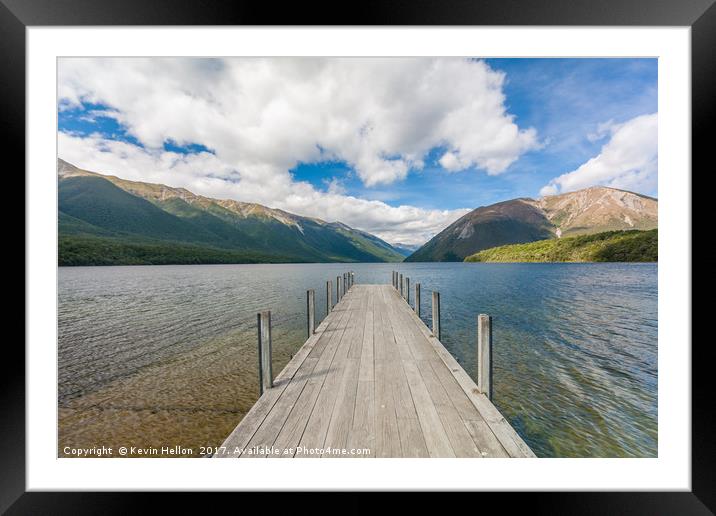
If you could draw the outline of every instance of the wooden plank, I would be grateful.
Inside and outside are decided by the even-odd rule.
[[[345,363],[351,342],[351,335],[355,327],[356,306],[359,300],[353,293],[347,294],[344,300],[349,304],[345,307],[348,316],[345,325],[345,329],[326,377],[313,410],[307,423],[306,429],[301,440],[295,457],[311,457],[316,458],[321,455],[310,453],[314,450],[318,450],[323,447],[343,375]]]
[[[421,285],[418,281],[415,284],[415,289],[414,310],[417,316],[420,317],[421,313]]]
[[[367,381],[374,382],[375,378],[374,365],[374,297],[371,293],[372,289],[365,289],[365,321],[364,325],[360,359],[359,377],[359,381]]]
[[[355,410],[347,444],[348,448],[367,448],[369,453],[357,456],[364,458],[375,456],[375,380],[373,326],[374,297],[371,293],[375,289],[365,288],[364,292],[365,306],[365,320],[362,337]]]
[[[486,395],[491,400],[493,395],[492,390],[492,375],[493,371],[492,356],[492,319],[489,315],[481,314],[478,317],[477,345],[478,365],[478,380],[477,385],[480,392]]]
[[[376,457],[401,457],[402,455],[395,409],[395,404],[392,391],[391,386],[388,380],[387,361],[380,361],[375,364],[376,379],[375,384],[375,421],[376,426],[375,453]]]
[[[416,361],[415,362],[431,397],[454,452],[457,457],[482,457],[480,450],[472,438],[467,428],[435,374],[429,361]]]
[[[260,395],[273,387],[272,358],[271,325],[271,311],[263,311],[257,314],[258,332],[259,377]]]
[[[265,392],[224,443],[228,450],[224,456],[235,456],[231,448],[256,447],[269,452],[268,457],[313,456],[303,449],[349,448],[368,448],[367,456],[384,457],[535,457],[533,453],[485,395],[480,392],[473,381],[401,297],[400,291],[388,285],[353,285],[353,273],[346,273],[341,282],[341,299],[274,381],[274,386]],[[344,456],[359,457],[364,455],[339,455],[324,453],[325,457]],[[264,452],[245,456],[262,456]]]
[[[452,457],[456,456],[436,408],[421,376],[415,361],[409,360],[402,360],[403,366],[411,392],[418,418],[429,453],[431,457]]]
[[[510,456],[496,437],[487,423],[483,420],[477,420],[472,419],[463,421],[473,440],[480,450],[482,457],[487,458],[503,458]]]
[[[436,291],[432,291],[432,334],[439,340],[441,337],[441,329],[440,322],[441,324],[440,303],[440,294]]]
[[[402,359],[413,360],[409,342],[405,335],[404,329],[399,318],[399,312],[395,310],[393,303],[390,299],[390,292],[383,290],[383,295],[387,302],[390,325],[394,333],[397,347],[401,360],[396,360],[391,383],[394,397],[400,443],[403,457],[430,457],[419,421],[406,376],[403,368]]]
[[[500,442],[511,457],[535,457],[534,453],[499,412],[486,396],[480,393],[475,383],[438,340],[422,322],[415,316],[414,312],[407,310],[415,319],[417,328],[421,331],[435,351],[448,368],[471,402],[475,406]]]
[[[376,425],[375,456],[380,457],[402,457],[401,445],[399,436],[394,396],[390,379],[395,363],[389,360],[390,346],[389,339],[393,339],[386,327],[385,304],[382,298],[382,292],[378,289],[372,289],[371,293],[374,301],[374,332],[375,386],[375,414]]]
[[[333,316],[324,320],[318,328],[316,334],[309,338],[274,380],[274,387],[265,392],[258,400],[228,437],[224,441],[220,447],[222,451],[213,456],[217,458],[227,458],[238,457],[242,449],[246,447],[251,438],[283,392],[291,379],[299,370],[306,358],[316,349],[319,353],[330,337],[330,333],[326,334],[328,329],[333,327],[339,323],[339,317]]]
[[[353,448],[366,448],[370,451],[364,455],[359,455],[356,457],[365,458],[375,456],[375,443],[376,439],[375,432],[375,382],[371,380],[369,381],[363,381],[359,379],[356,394],[356,398],[355,409],[346,447]]]
[[[307,339],[315,332],[315,315],[316,311],[315,298],[315,293],[314,289],[309,289],[307,292]]]
[[[324,383],[339,344],[345,331],[345,324],[350,316],[350,310],[342,310],[338,319],[338,330],[334,331],[329,342],[317,362],[311,375],[307,375],[307,383],[300,395],[284,426],[279,433],[274,443],[274,447],[281,451],[280,457],[293,457],[304,433],[309,418],[314,408],[321,389]]]
[[[300,379],[292,379],[285,390],[252,437],[247,446],[247,450],[241,454],[241,458],[262,458],[272,453],[272,448],[275,440],[285,423],[296,403],[307,382],[307,377],[304,376]],[[308,357],[304,363],[306,370],[313,370],[313,366],[318,362],[318,358],[314,357]]]
[[[365,289],[353,289],[350,294],[357,296],[359,303],[354,317],[355,325],[354,333],[352,334],[350,347],[348,353],[348,358],[356,359],[360,359],[362,353],[363,343],[363,334],[365,327],[365,323],[368,299],[368,295]]]
[[[248,450],[240,456],[258,458],[270,455],[272,450],[267,451],[266,448],[271,448],[276,440],[289,416],[292,412],[300,395],[319,362],[323,364],[330,363],[332,359],[330,353],[320,356],[309,356],[304,362],[298,374],[293,377],[289,384],[258,429],[247,446]],[[350,317],[350,311],[345,311],[344,319]]]
[[[418,419],[416,418],[397,418],[401,448],[403,457],[418,458],[426,458],[430,457],[425,440],[423,432]]]
[[[393,313],[392,317],[395,322],[396,339],[399,343],[399,349],[401,352],[401,357],[408,358],[413,358],[417,360],[429,360],[435,356],[434,351],[422,334],[415,326],[413,319],[405,316],[404,310],[400,309],[400,298],[394,294],[393,299],[390,305],[393,309]],[[387,292],[389,297],[391,292]]]
[[[273,444],[273,447],[278,451],[277,455],[270,455],[269,458],[293,458],[296,452],[296,448],[302,437],[305,430],[307,421],[310,414],[313,409],[322,385],[322,383],[308,380],[304,387],[291,412]]]
[[[460,415],[465,420],[476,420],[483,421],[482,417],[467,396],[454,377],[441,360],[438,362],[430,361],[431,365],[436,376],[442,385],[446,392],[448,397]]]
[[[345,457],[345,456],[329,450],[345,450],[347,446],[349,433],[353,423],[353,417],[355,412],[356,402],[356,395],[358,384],[359,360],[348,358],[343,367],[343,374],[341,383],[338,390],[334,409],[332,413],[323,447],[327,450],[322,457]]]

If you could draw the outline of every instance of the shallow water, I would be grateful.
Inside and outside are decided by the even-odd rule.
[[[275,375],[279,372],[305,340],[305,293],[308,288],[316,289],[317,322],[325,316],[325,283],[348,270],[354,270],[357,283],[389,283],[393,269],[422,284],[422,319],[430,326],[430,290],[441,291],[442,342],[476,380],[476,315],[483,312],[493,316],[494,402],[539,457],[651,457],[657,455],[657,266],[653,264],[554,264],[412,263],[408,264],[319,264],[87,267],[59,268],[58,358],[59,456],[65,447],[110,446],[183,446],[199,456],[202,446],[219,445],[257,399],[256,312],[271,309]]]

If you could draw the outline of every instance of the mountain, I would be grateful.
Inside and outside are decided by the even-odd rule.
[[[59,237],[59,263],[67,265],[92,264],[305,262],[376,262],[401,261],[404,257],[389,244],[375,236],[338,222],[329,223],[315,218],[304,217],[253,203],[213,199],[195,194],[185,189],[127,180],[80,169],[60,159],[58,165]]]
[[[457,220],[411,255],[404,261],[461,261],[466,257],[483,250],[505,245],[532,242],[546,239],[597,233],[608,231],[637,229],[646,230],[657,228],[658,218],[658,201],[653,198],[631,192],[605,187],[591,187],[586,189],[537,199],[519,198],[476,209]]]
[[[466,262],[635,262],[658,262],[658,229],[644,231],[635,230],[621,231],[613,231],[544,240],[528,243],[507,245],[484,250],[464,258]]]
[[[398,252],[402,255],[406,257],[410,255],[422,246],[418,245],[401,243],[392,243],[391,246]]]

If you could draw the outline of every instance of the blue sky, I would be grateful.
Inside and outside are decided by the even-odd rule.
[[[225,59],[208,66],[204,59],[77,59],[60,61],[58,120],[61,157],[82,167],[133,179],[167,183],[210,196],[258,202],[301,214],[339,220],[395,241],[424,241],[468,209],[518,197],[536,197],[601,184],[657,196],[656,170],[657,59],[565,59],[407,60],[258,60]]]
[[[337,179],[350,195],[380,200],[392,205],[408,204],[430,209],[451,209],[484,205],[519,197],[538,197],[540,189],[553,177],[573,170],[597,154],[605,143],[603,138],[590,141],[589,136],[595,133],[599,124],[612,120],[617,123],[623,123],[637,116],[657,112],[657,59],[486,59],[491,68],[507,73],[505,89],[507,111],[514,116],[517,124],[536,128],[544,147],[525,153],[501,175],[490,176],[473,167],[465,173],[454,174],[446,171],[437,163],[441,148],[431,151],[424,169],[412,171],[402,183],[366,188],[346,164],[338,162],[301,164],[290,171],[296,180],[309,182],[317,188],[326,190],[331,179]],[[642,193],[656,197],[657,191],[651,190]]]

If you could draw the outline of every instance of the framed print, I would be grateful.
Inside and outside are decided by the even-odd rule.
[[[364,5],[346,20],[314,5],[271,11],[270,6],[154,3],[4,2],[1,6],[7,150],[24,148],[26,348],[8,363],[25,364],[24,375],[5,374],[2,507],[11,514],[127,510],[135,501],[116,491],[550,491],[526,495],[541,512],[573,514],[585,505],[628,512],[708,514],[713,508],[713,450],[704,346],[692,335],[691,256],[693,215],[692,170],[706,159],[706,130],[713,116],[715,8],[710,3],[519,3]]]

